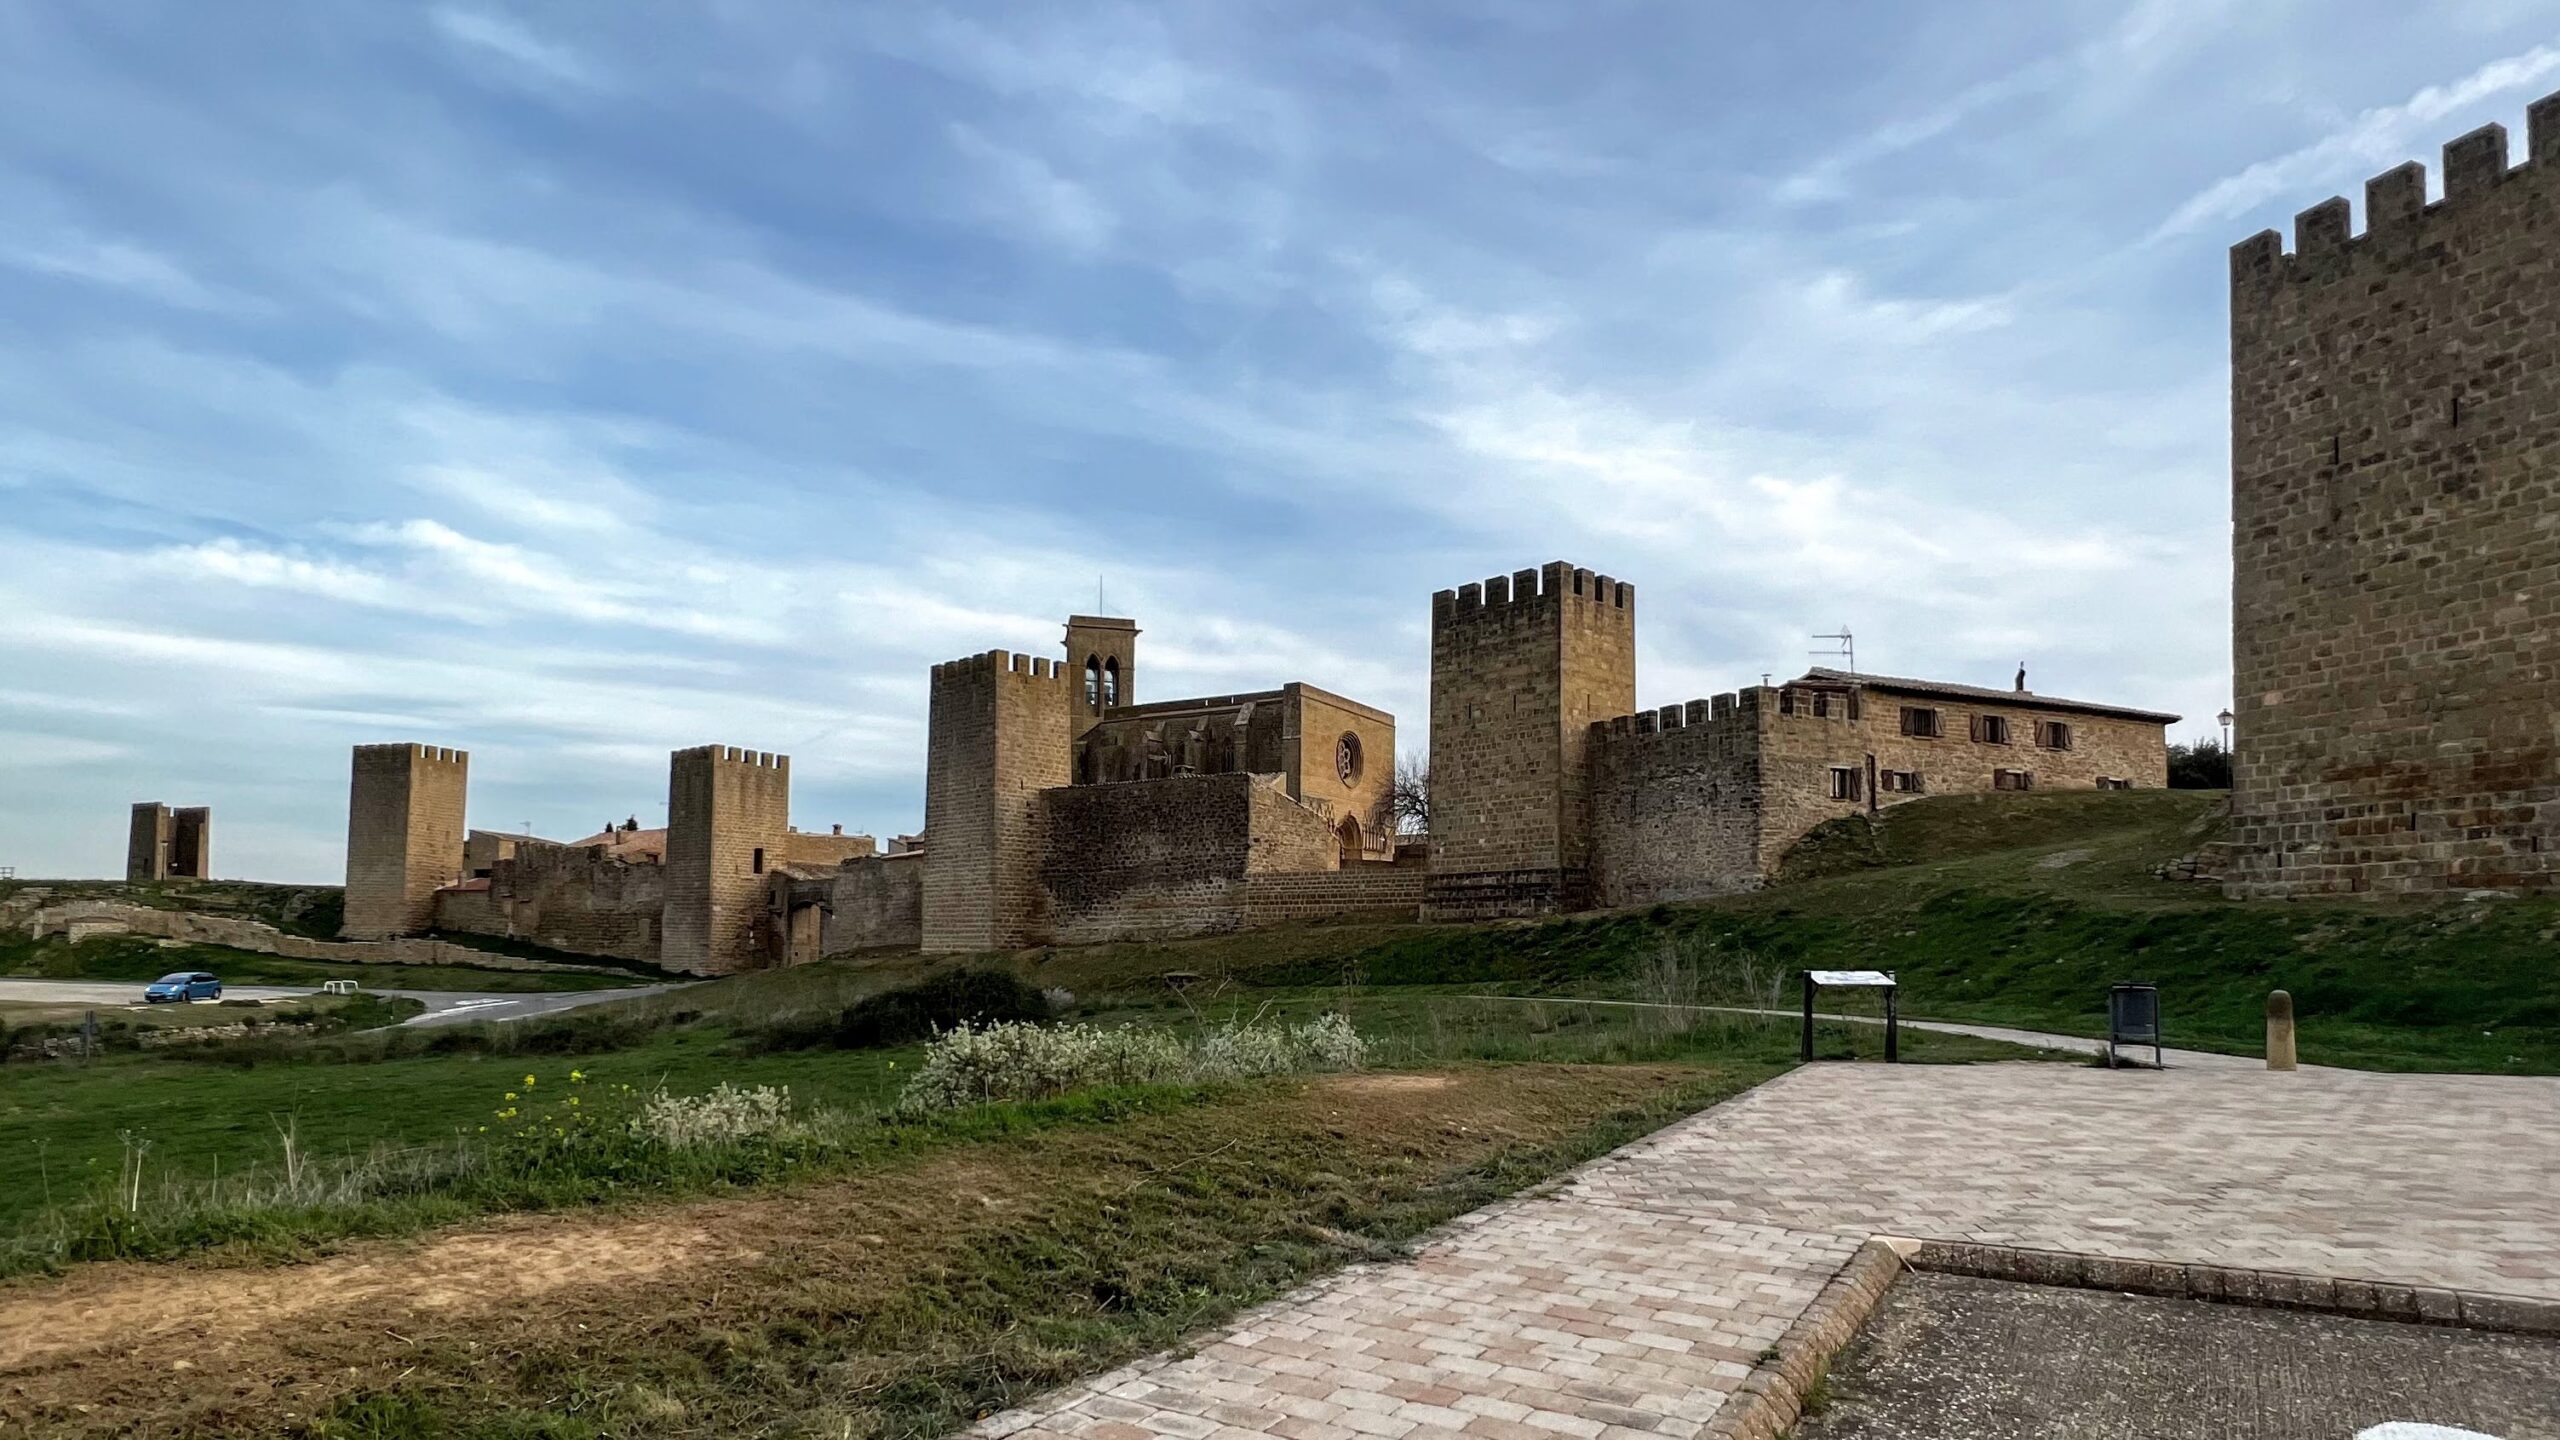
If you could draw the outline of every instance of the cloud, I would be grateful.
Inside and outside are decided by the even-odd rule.
[[[949,131],[953,147],[986,177],[987,187],[976,208],[981,218],[998,223],[1028,225],[1073,253],[1089,255],[1102,249],[1117,228],[1115,215],[1089,189],[1065,178],[1038,156],[999,144],[969,126],[956,125]]]
[[[0,265],[136,293],[174,305],[211,309],[232,303],[203,284],[170,257],[129,241],[99,238],[73,233],[44,238],[0,236]]]
[[[439,33],[470,50],[505,61],[526,77],[551,81],[581,89],[603,88],[605,77],[585,56],[571,48],[544,40],[511,17],[450,5],[439,5],[430,12],[430,20]]]
[[[2441,134],[2444,122],[2489,100],[2549,83],[2560,71],[2560,47],[2545,45],[2489,62],[2454,82],[2424,87],[2399,104],[2364,110],[2342,129],[2311,144],[2225,176],[2181,203],[2152,233],[2154,243],[2239,217],[2263,204],[2290,195],[2304,196],[2306,206],[2317,190],[2388,169],[2453,137]]]

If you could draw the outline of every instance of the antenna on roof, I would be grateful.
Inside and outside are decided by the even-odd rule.
[[[1839,632],[1813,635],[1814,639],[1835,642],[1831,647],[1809,652],[1814,658],[1831,658],[1843,660],[1846,672],[1853,675],[1858,673],[1855,658],[1854,637],[1849,626],[1845,622]]]
[[[1105,598],[1104,581],[1104,576],[1098,573],[1097,578],[1097,597],[1096,614],[1108,614],[1107,602]]]

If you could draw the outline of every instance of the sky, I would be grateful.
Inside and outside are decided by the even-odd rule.
[[[1846,625],[1862,670],[2004,686],[2022,659],[2039,691],[2183,712],[2191,739],[2228,703],[2227,247],[2483,123],[2560,89],[2560,3],[2154,0],[2125,3],[1504,3],[863,6],[792,0],[537,4],[0,0],[0,862],[22,876],[118,874],[130,803],[211,804],[218,875],[322,883],[342,876],[348,746],[409,739],[472,752],[471,824],[574,837],[619,818],[662,821],[669,750],[719,742],[791,754],[795,824],[892,834],[920,827],[928,666],[994,647],[1054,656],[1064,615],[1098,605],[1140,621],[1140,700],[1310,682],[1395,711],[1403,750],[1425,748],[1430,592],[1560,558],[1638,585],[1639,703],[1657,707],[1799,672]]]

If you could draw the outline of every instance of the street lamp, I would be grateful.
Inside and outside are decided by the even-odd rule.
[[[2235,718],[2231,710],[2224,708],[2217,716],[2222,732],[2222,746],[2226,753],[2230,752],[2231,744],[2230,731]]]

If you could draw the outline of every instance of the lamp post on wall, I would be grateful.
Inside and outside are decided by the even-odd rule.
[[[2231,730],[2235,717],[2231,710],[2225,708],[2216,716],[2222,730],[2222,745],[2226,754],[2231,750]]]

